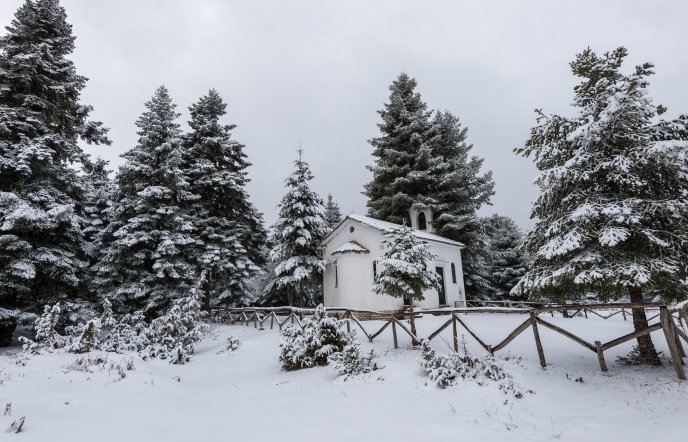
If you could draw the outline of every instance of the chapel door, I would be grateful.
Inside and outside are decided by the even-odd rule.
[[[436,267],[436,271],[439,276],[440,281],[438,289],[439,303],[440,307],[442,305],[446,305],[445,281],[444,274],[444,268],[442,267]]]

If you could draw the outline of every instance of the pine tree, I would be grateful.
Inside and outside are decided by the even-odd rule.
[[[369,141],[374,148],[375,165],[369,168],[373,173],[373,180],[366,185],[364,194],[370,198],[368,204],[370,216],[393,223],[409,222],[409,214],[412,207],[419,210],[431,209],[433,216],[433,226],[440,235],[463,243],[467,246],[462,255],[468,298],[486,297],[485,287],[478,275],[485,272],[481,258],[483,244],[480,239],[480,224],[477,212],[484,204],[488,204],[495,188],[491,172],[481,173],[483,160],[470,154],[473,146],[466,142],[467,130],[460,123],[459,119],[449,112],[438,112],[433,115],[415,91],[416,81],[403,73],[391,86],[389,101],[379,113],[384,121],[378,125],[382,135]]]
[[[467,143],[467,129],[462,126],[458,118],[449,112],[437,112],[432,122],[431,138],[428,142],[432,152],[432,160],[426,203],[417,208],[430,208],[434,215],[433,225],[439,235],[462,243],[468,246],[462,252],[462,261],[466,278],[466,294],[469,299],[488,298],[487,288],[479,275],[486,273],[485,264],[486,245],[482,237],[482,227],[478,212],[483,205],[490,204],[490,199],[494,192],[494,183],[491,172],[481,173],[484,159],[470,155],[473,146]]]
[[[381,244],[385,249],[385,253],[377,260],[378,266],[382,268],[373,285],[373,291],[379,295],[386,295],[402,299],[409,305],[412,334],[416,335],[414,315],[414,301],[424,300],[423,290],[439,287],[439,276],[428,268],[428,262],[435,258],[427,243],[421,241],[416,237],[412,228],[404,225],[385,234],[385,238]],[[418,343],[414,341],[414,346]]]
[[[327,200],[325,205],[325,209],[324,218],[326,225],[331,229],[340,223],[343,219],[339,205],[334,201],[332,195],[328,194]]]
[[[520,282],[516,290],[536,299],[577,300],[585,293],[594,292],[600,300],[616,300],[627,295],[632,302],[642,302],[645,296],[662,298],[666,301],[685,298],[688,281],[688,177],[686,137],[687,117],[683,116],[674,121],[655,121],[665,108],[654,106],[647,92],[648,78],[652,73],[652,64],[639,65],[630,75],[621,73],[620,68],[627,52],[624,47],[600,56],[588,49],[577,56],[571,67],[574,74],[584,80],[574,88],[574,102],[579,114],[571,118],[539,112],[538,121],[524,147],[516,149],[516,153],[533,158],[540,172],[537,182],[542,192],[533,207],[532,216],[540,220],[526,238],[525,246],[534,257],[534,266]],[[638,338],[638,348],[643,358],[650,363],[660,363],[651,338],[647,335]],[[633,309],[634,329],[639,330],[647,326],[644,309]]]
[[[246,170],[250,165],[243,150],[245,146],[232,139],[231,132],[236,126],[223,124],[219,121],[226,113],[226,105],[216,90],[211,91],[190,108],[191,118],[189,125],[192,130],[185,138],[190,184],[189,191],[199,197],[193,208],[199,238],[204,244],[199,259],[200,270],[204,271],[202,288],[205,293],[205,303],[213,302],[234,305],[247,305],[250,298],[250,288],[247,283],[259,270],[259,266],[265,263],[264,253],[266,237],[262,216],[250,202],[245,188],[249,180]]]
[[[323,204],[321,198],[309,188],[309,182],[314,178],[307,163],[302,158],[302,150],[299,150],[299,159],[295,161],[295,169],[285,182],[287,190],[279,205],[279,218],[273,228],[271,258],[279,263],[275,269],[275,279],[266,290],[276,287],[286,289],[288,304],[303,306],[307,295],[311,295],[321,283],[321,276],[326,264],[317,248],[327,231],[323,216]]]
[[[24,311],[38,312],[44,304],[60,299],[67,300],[82,295],[87,262],[81,229],[81,217],[84,206],[84,187],[77,167],[88,161],[77,141],[109,144],[100,122],[87,121],[92,108],[80,103],[80,95],[88,79],[77,74],[74,64],[68,57],[73,52],[75,39],[65,11],[56,0],[27,0],[17,11],[5,35],[0,38],[0,293],[0,307],[17,307]]]
[[[430,148],[428,142],[431,126],[431,113],[415,89],[417,84],[415,80],[403,72],[390,86],[389,102],[378,113],[382,118],[382,123],[378,124],[381,135],[368,141],[374,148],[372,155],[376,158],[374,166],[367,166],[373,174],[372,181],[365,185],[364,193],[369,199],[367,203],[369,216],[378,219],[399,224],[409,221],[409,210],[414,203],[423,203],[429,186],[428,175],[422,172],[429,167],[430,157]]]
[[[195,238],[194,225],[199,221],[191,218],[189,208],[197,199],[189,190],[179,126],[175,121],[178,115],[166,88],[162,85],[145,105],[147,109],[137,121],[139,140],[135,147],[123,155],[126,162],[120,169],[116,179],[118,190],[112,213],[112,220],[101,236],[100,260],[95,267],[99,296],[109,298],[116,310],[130,312],[144,308],[149,317],[155,317],[171,305],[173,300],[186,296],[196,283],[199,241]]]
[[[97,239],[99,235],[109,223],[110,216],[110,212],[116,188],[113,180],[109,177],[108,162],[102,159],[98,158],[95,162],[87,164],[85,168],[84,180],[85,190],[85,201],[83,221],[83,230],[84,240],[87,246],[88,255],[91,259],[91,264],[95,264],[98,246]]]
[[[494,214],[489,217],[481,219],[483,241],[485,245],[483,249],[485,253],[481,257],[484,261],[484,273],[480,275],[485,284],[484,292],[490,300],[504,300],[509,298],[511,291],[525,274],[529,266],[529,258],[521,248],[523,240],[523,234],[511,218]]]

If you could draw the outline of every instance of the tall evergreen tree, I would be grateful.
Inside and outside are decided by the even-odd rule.
[[[482,240],[484,244],[483,248],[484,252],[480,258],[483,262],[483,274],[479,275],[485,283],[483,292],[488,300],[502,300],[509,299],[510,293],[527,271],[529,266],[529,259],[527,254],[522,250],[523,234],[516,224],[510,217],[495,215],[481,219]]]
[[[369,168],[373,173],[373,180],[366,185],[364,193],[368,198],[369,216],[400,224],[405,221],[409,224],[409,214],[412,207],[420,210],[430,208],[433,213],[433,226],[440,235],[464,243],[467,247],[463,252],[464,272],[466,279],[466,290],[469,298],[487,297],[479,275],[486,271],[482,266],[480,233],[481,229],[477,212],[483,204],[489,204],[490,198],[494,193],[494,184],[491,172],[481,173],[483,160],[470,154],[473,146],[466,142],[467,129],[462,127],[457,117],[448,112],[438,112],[433,116],[415,89],[417,82],[406,74],[402,74],[391,84],[389,101],[379,113],[383,121],[378,126],[382,135],[369,141],[374,148],[375,165]]]
[[[331,194],[328,194],[327,200],[325,204],[324,220],[327,226],[331,229],[341,222],[343,217],[339,206],[334,200]]]
[[[80,139],[90,143],[109,143],[100,122],[87,121],[92,108],[80,103],[80,95],[88,79],[77,74],[74,64],[68,57],[73,51],[75,39],[65,11],[56,0],[27,0],[18,10],[0,41],[0,308],[15,307],[25,311],[39,312],[41,305],[63,299],[71,299],[84,293],[85,272],[88,265],[81,228],[84,203],[84,184],[76,170],[88,160],[78,143]]]
[[[139,140],[135,147],[123,155],[126,161],[117,174],[118,191],[115,199],[111,222],[102,234],[100,258],[95,270],[98,276],[96,282],[100,296],[109,298],[118,311],[145,309],[149,317],[155,317],[171,305],[173,300],[186,296],[196,283],[198,250],[200,241],[195,238],[194,225],[199,221],[192,218],[189,208],[198,198],[190,192],[185,166],[179,126],[176,122],[178,114],[165,86],[157,89],[151,100],[145,104],[147,110],[137,120]]]
[[[494,183],[491,172],[481,173],[484,159],[470,155],[473,146],[467,143],[467,129],[462,126],[458,118],[449,112],[437,112],[432,122],[431,138],[428,143],[431,147],[432,164],[429,168],[429,184],[425,207],[429,207],[434,215],[434,226],[439,235],[464,243],[468,247],[463,250],[462,257],[464,272],[466,276],[466,293],[469,300],[489,297],[489,290],[480,276],[486,272],[485,266],[486,243],[482,237],[483,227],[477,211],[485,204],[490,204],[490,199],[494,192]]]
[[[237,305],[246,305],[250,299],[251,290],[247,283],[259,270],[258,265],[263,265],[266,236],[261,215],[250,202],[245,187],[249,181],[247,169],[250,165],[244,152],[245,146],[231,138],[231,131],[237,126],[221,124],[220,120],[226,113],[226,105],[216,90],[211,90],[190,108],[191,119],[188,123],[192,130],[185,138],[190,184],[189,191],[199,197],[193,208],[199,238],[203,243],[203,250],[199,257],[200,270],[205,272],[202,287],[205,291],[206,303],[212,298],[214,303]]]
[[[430,147],[428,143],[431,126],[430,120],[432,112],[427,110],[427,104],[423,102],[419,93],[415,91],[417,84],[415,80],[403,72],[390,86],[389,102],[378,112],[383,122],[377,125],[382,135],[369,141],[374,149],[372,154],[376,159],[374,165],[367,168],[373,173],[372,181],[365,185],[364,193],[369,199],[367,203],[369,216],[398,224],[409,223],[409,210],[414,203],[424,202],[429,184],[427,174],[421,172],[428,166],[430,158]]]
[[[111,213],[112,203],[116,189],[114,181],[109,177],[108,162],[99,158],[94,162],[86,165],[84,172],[85,190],[85,204],[84,208],[83,231],[84,239],[86,243],[88,255],[92,260],[91,264],[95,264],[95,260],[97,256],[98,240],[99,235],[109,223]]]
[[[302,156],[302,150],[299,150],[299,159],[295,161],[295,169],[285,182],[287,190],[279,205],[279,218],[273,228],[271,258],[279,263],[275,269],[275,280],[266,290],[269,290],[275,286],[286,289],[289,305],[304,305],[308,293],[313,291],[312,286],[320,287],[322,272],[326,264],[317,247],[328,231],[323,216],[323,203],[320,197],[310,189],[309,183],[314,177]]]
[[[519,154],[533,157],[540,172],[537,182],[542,192],[534,204],[532,216],[539,220],[526,239],[526,247],[534,255],[534,266],[519,283],[517,291],[533,297],[560,300],[576,300],[589,291],[602,300],[615,300],[628,295],[633,303],[657,296],[667,301],[685,298],[688,284],[688,146],[686,135],[688,117],[683,116],[674,121],[656,121],[665,108],[655,106],[647,93],[648,78],[652,73],[652,64],[639,65],[629,76],[619,69],[628,52],[623,47],[600,56],[588,49],[579,54],[571,65],[573,73],[584,80],[574,88],[577,116],[570,118],[539,113],[538,121],[524,147],[515,150]],[[659,363],[651,338],[646,335],[637,338],[639,354],[649,363]],[[633,309],[633,318],[636,331],[647,326],[644,309]]]

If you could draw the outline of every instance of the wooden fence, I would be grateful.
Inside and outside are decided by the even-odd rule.
[[[555,305],[545,305],[529,308],[485,307],[450,308],[418,310],[414,314],[429,314],[437,316],[448,316],[447,320],[425,339],[432,340],[451,325],[454,351],[459,352],[458,330],[459,326],[475,339],[479,345],[491,354],[506,348],[515,338],[528,329],[531,328],[541,367],[546,367],[546,361],[538,327],[545,327],[573,341],[596,354],[602,371],[607,372],[607,367],[604,352],[623,343],[654,332],[662,330],[668,346],[677,377],[682,380],[686,379],[683,360],[686,356],[681,340],[688,342],[688,304],[672,308],[664,304],[650,303],[613,303],[615,304]],[[648,321],[659,317],[659,322],[649,325],[645,329],[633,332],[605,342],[597,341],[589,342],[539,316],[549,313],[553,316],[555,312],[575,312],[571,316],[593,314],[605,320],[620,313],[626,321],[627,312],[637,307],[651,312],[658,311]],[[382,312],[341,308],[326,308],[328,314],[336,316],[345,321],[348,332],[354,323],[371,342],[391,326],[394,347],[399,348],[399,330],[409,336],[414,343],[420,341],[421,337],[413,334],[404,319],[408,316],[407,312]],[[314,314],[314,309],[283,307],[272,308],[249,307],[242,308],[214,309],[211,313],[211,319],[217,322],[253,324],[257,328],[264,329],[268,322],[271,330],[276,326],[281,330],[287,323],[303,326],[304,317]],[[479,313],[524,315],[526,319],[512,331],[505,339],[495,344],[489,344],[472,330],[459,316]],[[385,321],[381,327],[369,332],[361,322],[370,319]]]

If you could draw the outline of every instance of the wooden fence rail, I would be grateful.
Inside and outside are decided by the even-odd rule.
[[[686,379],[683,360],[686,356],[682,342],[688,343],[688,303],[672,308],[664,304],[652,303],[618,303],[614,304],[558,305],[540,305],[530,308],[496,307],[476,307],[416,310],[415,315],[429,314],[437,316],[449,315],[449,319],[425,338],[432,341],[451,325],[453,348],[455,352],[459,352],[458,337],[458,326],[460,326],[486,351],[491,354],[504,349],[518,336],[528,329],[532,329],[535,344],[540,364],[543,368],[547,365],[539,331],[539,326],[549,329],[575,342],[596,354],[602,371],[608,371],[604,352],[628,341],[657,331],[662,330],[668,346],[671,358],[677,377],[682,380]],[[539,317],[543,313],[551,313],[563,311],[583,312],[587,319],[587,313],[592,313],[606,320],[619,313],[626,319],[626,312],[635,308],[660,311],[653,318],[659,317],[660,321],[645,328],[605,342],[598,341],[588,342],[571,332]],[[352,324],[356,325],[371,343],[391,325],[394,347],[399,348],[397,327],[410,337],[412,343],[420,341],[421,337],[414,335],[404,321],[409,314],[405,312],[381,312],[340,308],[326,308],[328,314],[336,316],[346,323],[347,329],[350,333]],[[211,319],[218,322],[253,324],[255,328],[263,329],[269,319],[270,329],[276,324],[280,331],[288,323],[303,327],[302,319],[313,314],[314,309],[290,307],[248,307],[242,308],[214,309],[211,313]],[[470,328],[459,315],[481,314],[520,314],[528,317],[500,342],[494,345],[489,344]],[[361,318],[385,321],[379,329],[369,332],[363,324]],[[600,311],[618,310],[610,315]]]

